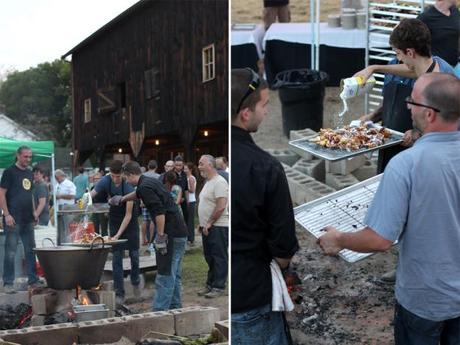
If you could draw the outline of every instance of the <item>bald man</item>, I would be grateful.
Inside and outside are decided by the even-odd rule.
[[[441,73],[429,73],[419,77],[406,103],[411,112],[413,126],[422,133],[422,137],[409,149],[398,154],[389,162],[364,222],[369,226],[355,233],[343,233],[332,227],[326,227],[326,233],[317,241],[327,255],[335,255],[344,248],[359,252],[387,251],[397,239],[401,245],[396,277],[395,294],[396,298],[394,332],[396,345],[409,344],[425,345],[438,344],[449,345],[460,344],[460,259],[460,134],[458,130],[460,115],[460,81],[452,75]]]

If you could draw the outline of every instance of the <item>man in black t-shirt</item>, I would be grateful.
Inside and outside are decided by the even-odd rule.
[[[19,237],[23,243],[29,286],[35,286],[38,282],[38,278],[36,273],[35,256],[33,249],[35,248],[34,227],[34,211],[32,189],[33,191],[33,176],[28,167],[32,157],[32,152],[30,148],[26,146],[20,146],[17,151],[16,156],[16,163],[5,170],[2,176],[0,184],[0,206],[3,212],[3,220],[5,239],[4,269],[3,274],[4,292],[9,293],[14,293],[15,270],[14,263]]]
[[[280,23],[286,23],[290,22],[290,17],[289,0],[264,0],[264,5],[263,18],[266,31],[274,22],[276,22],[277,17]]]
[[[434,5],[427,8],[418,18],[427,25],[431,33],[432,41],[431,47],[432,49],[432,54],[440,57],[446,61],[453,67],[455,67],[459,61],[460,43],[460,16],[459,11],[456,6],[457,0],[437,0]]]
[[[250,134],[256,131],[267,114],[268,92],[267,83],[261,79],[250,69],[232,69],[232,98],[231,161],[232,170],[231,201],[231,282],[232,342],[246,344],[283,345],[289,344],[289,335],[283,313],[279,311],[272,311],[272,281],[270,265],[273,260],[283,269],[287,268],[292,257],[298,249],[292,203],[284,170],[279,161],[255,144]]]
[[[136,191],[124,196],[115,196],[109,200],[109,204],[116,205],[132,200],[141,199],[149,212],[156,225],[157,233],[154,243],[156,248],[156,260],[158,272],[155,280],[156,292],[153,302],[153,310],[157,311],[182,308],[181,295],[181,264],[185,249],[187,238],[187,228],[183,219],[170,193],[158,179],[149,177],[142,175],[139,163],[131,161],[126,163],[123,167],[123,172],[128,183],[137,187]]]

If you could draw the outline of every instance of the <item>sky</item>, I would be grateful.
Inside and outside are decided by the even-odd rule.
[[[59,58],[101,27],[138,1],[139,0],[0,0],[0,77],[4,71],[15,69],[19,71],[26,70],[40,63],[52,61]]]

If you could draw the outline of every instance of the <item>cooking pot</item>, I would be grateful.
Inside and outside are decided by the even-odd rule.
[[[52,240],[47,238],[52,242],[53,247],[34,248],[34,249],[44,273],[48,287],[59,290],[73,289],[79,286],[84,289],[88,289],[99,285],[104,266],[111,246],[104,246],[104,241],[101,237],[97,237],[92,242],[90,247],[59,246],[55,246]],[[95,241],[101,241],[103,244],[95,244]]]

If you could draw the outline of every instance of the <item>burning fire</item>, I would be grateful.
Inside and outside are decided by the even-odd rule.
[[[90,304],[89,300],[86,296],[82,296],[81,300],[80,301],[81,304],[84,305],[88,305]]]

